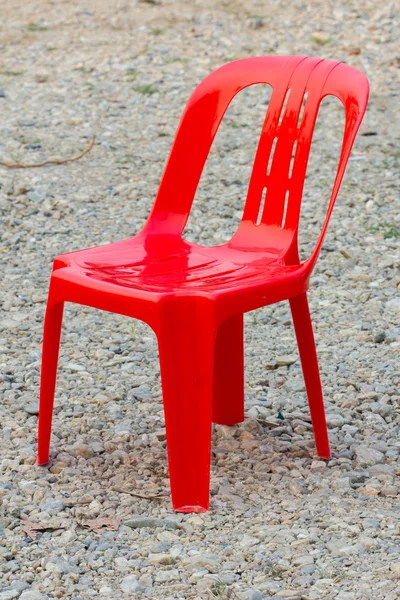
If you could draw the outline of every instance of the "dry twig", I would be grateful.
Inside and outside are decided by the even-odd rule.
[[[113,488],[113,490],[117,492],[126,494],[143,499],[149,500],[165,498],[168,494],[166,493],[154,495],[144,495],[121,488]]]
[[[10,169],[15,169],[36,168],[41,167],[46,165],[57,164],[63,164],[79,160],[85,155],[91,151],[93,147],[95,142],[96,136],[93,136],[88,147],[79,154],[71,157],[62,159],[58,158],[48,159],[44,161],[37,163],[30,164],[22,163],[15,163],[4,161],[0,161],[0,166]]]

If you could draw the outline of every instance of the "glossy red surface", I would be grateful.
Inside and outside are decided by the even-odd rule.
[[[48,463],[51,424],[62,316],[64,302],[75,302],[143,320],[152,327],[158,337],[173,507],[181,512],[208,510],[211,433],[211,423],[234,424],[244,419],[243,364],[243,312],[289,298],[299,347],[318,454],[327,458],[330,454],[316,351],[306,295],[312,270],[318,257],[355,137],[367,106],[368,84],[366,77],[355,69],[337,62],[297,56],[275,56],[244,59],[227,64],[211,74],[195,89],[184,111],[151,213],[141,233],[127,240],[56,257],[51,278],[44,330],[39,426],[38,464]],[[222,118],[233,97],[244,88],[259,83],[270,84],[273,90],[259,141],[241,223],[232,239],[226,244],[210,248],[187,242],[182,236],[206,159]],[[328,95],[336,96],[345,106],[345,126],[341,154],[325,222],[313,253],[304,263],[299,260],[297,238],[301,200],[313,132],[320,103]],[[262,197],[266,202],[260,219],[259,214]]]

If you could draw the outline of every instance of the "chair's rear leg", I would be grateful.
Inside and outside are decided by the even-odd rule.
[[[54,398],[58,359],[62,322],[63,310],[64,302],[53,302],[50,292],[45,315],[42,354],[42,360],[40,390],[39,420],[38,431],[38,455],[37,464],[42,465],[47,463],[49,459],[49,452]]]
[[[223,323],[218,330],[215,349],[213,395],[213,408],[212,417],[213,423],[231,425],[244,421],[244,330],[243,315],[235,315]]]
[[[323,399],[322,389],[319,371],[316,349],[307,297],[305,293],[290,299],[290,304],[302,366],[307,393],[315,439],[316,446],[318,455],[322,458],[331,458]]]
[[[183,512],[201,512],[207,510],[209,505],[210,462],[211,440],[213,371],[215,336],[215,327],[210,319],[182,304],[179,316],[175,310],[165,313],[160,330],[157,332],[159,347],[161,376],[165,417],[172,503],[175,510]]]

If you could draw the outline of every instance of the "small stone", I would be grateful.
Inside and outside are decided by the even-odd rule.
[[[165,441],[166,439],[166,429],[164,428],[162,429],[156,430],[154,433],[158,440],[161,441]]]
[[[134,575],[129,575],[123,579],[120,585],[121,590],[125,593],[132,593],[136,592],[141,589],[141,585],[137,579]]]
[[[383,453],[367,445],[359,444],[361,445],[355,445],[351,448],[355,451],[356,458],[360,465],[365,467],[373,465],[384,462],[385,458]]]
[[[386,307],[385,308],[389,311],[395,313],[400,312],[400,297],[396,297],[386,303]]]
[[[277,357],[275,362],[277,366],[289,366],[293,364],[297,361],[297,357],[293,356],[279,356],[281,357]]]
[[[268,580],[258,585],[259,590],[266,592],[271,595],[275,594],[279,591],[282,586],[282,582],[281,581],[273,580]]]
[[[153,580],[152,576],[146,573],[144,573],[139,579],[139,583],[144,587],[152,587],[153,583]]]
[[[311,471],[316,472],[320,472],[324,471],[327,467],[326,463],[323,461],[317,460],[313,460],[310,467]]]
[[[323,45],[329,42],[331,39],[329,35],[323,32],[319,31],[312,33],[311,40],[320,45]]]
[[[0,600],[12,600],[19,597],[20,592],[19,591],[10,589],[11,590],[8,590],[0,591]]]
[[[363,525],[364,529],[373,528],[380,528],[380,521],[371,518],[367,518],[363,520]]]
[[[175,558],[168,554],[162,553],[157,553],[155,554],[149,554],[148,559],[151,563],[155,564],[170,565],[174,564],[177,562]]]
[[[45,73],[37,73],[35,76],[35,81],[38,83],[44,83],[48,81],[48,75]]]
[[[1,320],[0,321],[0,330],[13,329],[17,329],[19,324],[18,323],[16,320],[10,318],[6,318]]]
[[[314,564],[306,564],[301,567],[301,572],[306,576],[312,575],[316,570],[316,568]]]
[[[11,588],[16,590],[20,593],[25,590],[29,589],[29,584],[24,581],[13,581],[11,585]]]
[[[19,598],[19,600],[44,600],[45,597],[39,592],[35,591],[24,591]]]
[[[352,481],[350,477],[340,477],[340,478],[333,480],[332,485],[333,489],[334,489],[338,492],[348,492],[352,490]]]
[[[15,189],[15,195],[17,195],[17,196],[26,194],[29,191],[30,187],[22,183],[17,183]],[[33,300],[33,295],[32,298]]]
[[[94,454],[103,454],[105,450],[104,449],[104,444],[100,442],[93,442],[91,445],[92,450],[96,453]]]
[[[180,579],[180,574],[178,570],[179,569],[170,569],[168,570],[158,570],[158,571],[155,577],[155,581],[158,582],[163,583],[171,581],[175,581]]]
[[[295,566],[300,566],[314,564],[314,559],[312,556],[308,555],[303,555],[292,560],[292,564]]]
[[[47,512],[52,515],[53,515],[57,514],[65,509],[65,503],[61,500],[50,500],[43,505],[43,510]]]
[[[238,576],[235,573],[231,572],[221,572],[220,574],[219,572],[219,577],[220,581],[224,584],[229,585],[233,584],[236,580]]]
[[[35,202],[40,202],[44,200],[45,199],[45,195],[41,192],[33,190],[32,190],[28,192],[27,196],[30,201]]]
[[[6,98],[6,93],[4,89],[0,88],[0,98]]]
[[[345,423],[345,420],[342,415],[336,414],[327,414],[326,417],[327,426],[331,428],[335,428],[337,427],[341,428]]]
[[[373,336],[373,341],[376,343],[381,343],[385,340],[386,336],[386,333],[383,331],[377,331]]]
[[[301,485],[297,482],[291,482],[289,485],[289,489],[292,494],[298,496],[298,495],[302,495],[304,492],[304,490]]]
[[[65,369],[74,372],[82,372],[86,370],[84,366],[80,364],[74,363],[69,363],[65,365]],[[29,198],[29,194],[30,194],[29,192],[28,196]]]
[[[365,547],[361,544],[350,544],[348,539],[340,539],[339,540],[335,540],[326,544],[327,548],[333,555],[338,556],[348,556],[357,555],[361,554],[365,552]]]
[[[38,402],[33,402],[24,406],[24,411],[30,415],[38,415],[39,413],[39,406]]]
[[[211,573],[216,573],[218,570],[218,566],[221,560],[219,556],[208,554],[198,554],[200,555],[195,555],[188,558],[183,561],[183,565],[188,569],[194,571],[202,569],[206,569]]]
[[[194,516],[187,519],[187,522],[191,525],[196,528],[200,528],[204,526],[204,521],[200,516],[196,515],[194,515]]]
[[[128,520],[123,523],[124,525],[133,529],[149,528],[152,529],[160,528],[169,529],[178,529],[178,524],[174,521],[170,519],[162,519],[146,517],[137,517]]]
[[[78,573],[80,572],[79,568],[75,565],[68,562],[62,557],[49,557],[45,562],[45,567],[46,571],[53,573],[61,574]]]
[[[390,568],[391,568],[392,574],[393,572],[395,576],[400,576],[400,562],[392,564]]]
[[[271,360],[273,361],[266,361],[264,364],[264,369],[269,370],[274,370],[277,366],[277,364],[275,360]]]
[[[250,595],[248,596],[248,600],[264,600],[265,598],[265,596],[260,592],[256,590],[252,591],[250,591]]]
[[[249,26],[253,29],[259,29],[263,27],[264,26],[264,22],[263,18],[259,17],[255,18],[250,20]]]
[[[81,458],[88,459],[92,458],[95,454],[94,449],[89,446],[85,444],[80,444],[78,443],[71,446],[67,446],[65,449],[66,452],[76,458]]]
[[[62,461],[57,461],[50,467],[49,471],[54,474],[58,474],[62,473],[64,469],[68,466],[67,463],[66,463]]]
[[[225,425],[216,425],[216,429],[217,433],[221,435],[224,439],[231,439],[235,436],[234,435],[237,430],[238,429],[236,425],[231,426]]]
[[[280,598],[289,600],[301,600],[301,595],[297,591],[289,589],[284,590],[286,589],[278,591],[275,595],[274,598]]]

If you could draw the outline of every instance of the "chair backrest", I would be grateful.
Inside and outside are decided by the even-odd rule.
[[[242,59],[227,64],[212,73],[195,89],[184,111],[160,185],[153,209],[144,229],[148,232],[168,233],[181,235],[187,221],[203,168],[222,118],[234,96],[246,87],[256,84],[269,84],[272,88],[272,94],[258,144],[244,209],[242,223],[236,237],[240,246],[240,229],[246,225],[256,233],[255,227],[273,226],[292,234],[294,261],[297,254],[297,234],[303,188],[313,133],[321,101],[328,95],[336,96],[343,103],[345,111],[345,126],[341,154],[328,210],[329,217],[341,183],[353,143],[367,105],[369,85],[365,75],[353,68],[338,62],[298,56],[275,56]]]

